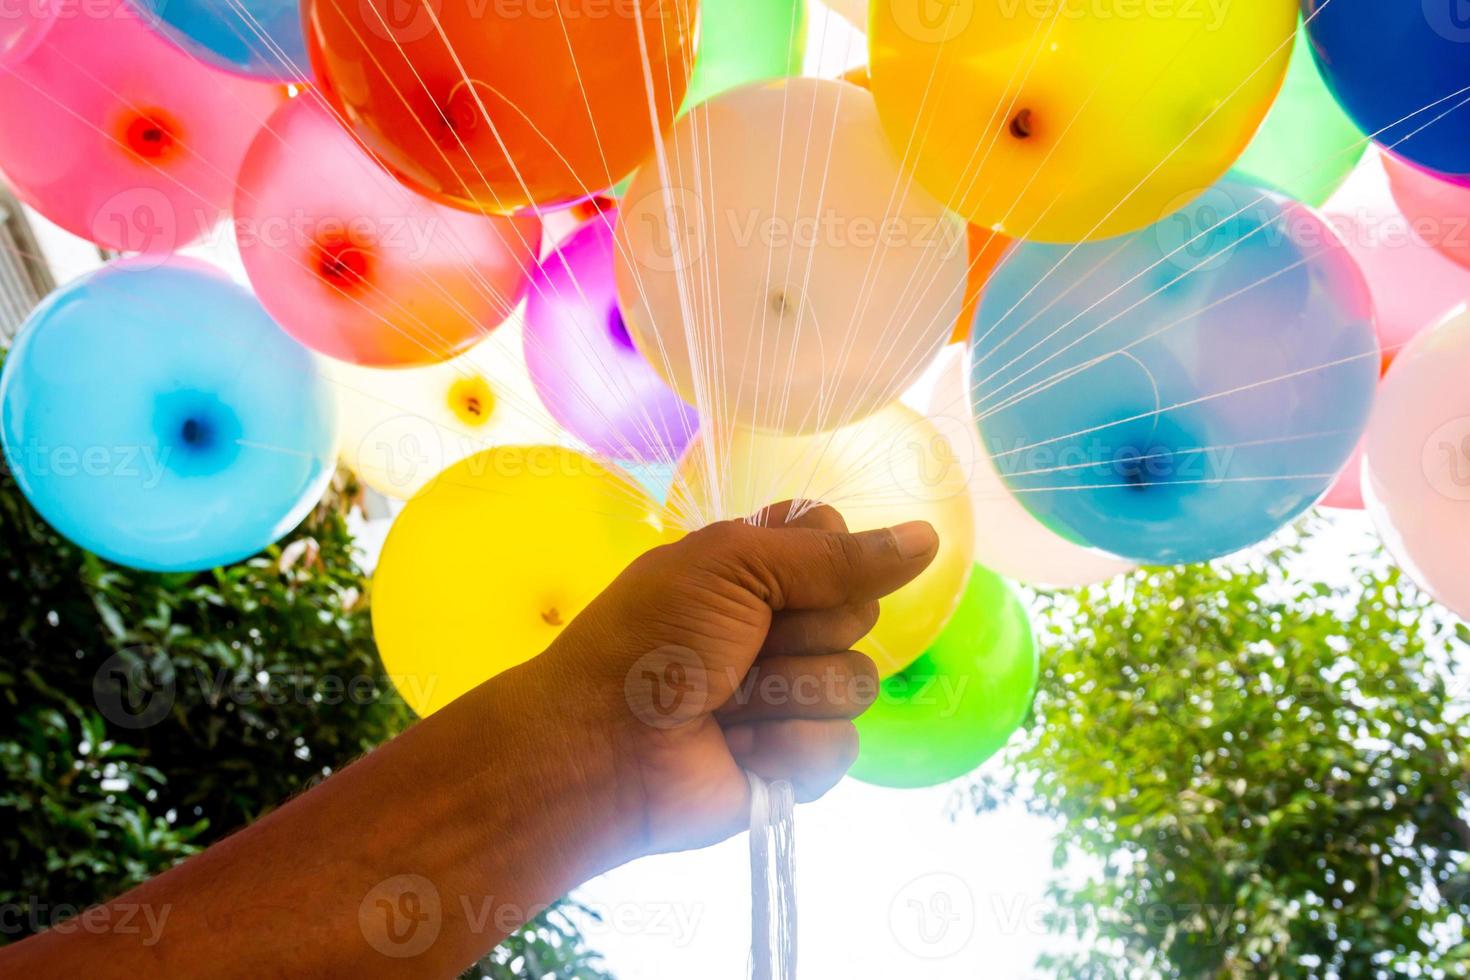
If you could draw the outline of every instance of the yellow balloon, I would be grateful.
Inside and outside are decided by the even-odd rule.
[[[638,555],[672,538],[662,522],[659,506],[633,481],[589,457],[559,446],[499,447],[466,458],[441,474],[408,503],[391,528],[373,580],[372,625],[384,668],[410,706],[421,716],[434,712],[491,677],[536,655]]]
[[[905,406],[895,404],[859,422],[826,434],[793,436],[739,429],[718,436],[701,429],[679,463],[668,505],[671,521],[688,530],[719,520],[748,516],[784,499],[822,501],[840,511],[853,531],[886,527],[913,520],[927,520],[938,530],[942,545],[932,565],[914,581],[882,600],[878,626],[855,648],[871,657],[884,677],[905,668],[929,647],[945,626],[962,595],[972,567],[974,528],[966,481],[945,438],[931,422]]]
[[[1152,224],[1181,207],[1221,176],[1249,143],[1280,87],[1289,59],[1297,12],[1295,0],[907,0],[871,4],[870,48],[872,88],[888,136],[923,186],[970,221],[1017,238],[1066,243],[1118,235]]]
[[[510,322],[457,358],[437,364],[407,368],[376,368],[323,359],[337,395],[341,428],[340,453],[342,462],[367,486],[388,497],[408,500],[437,474],[465,457],[493,446],[561,442],[560,431],[534,392],[523,357],[520,324]]]

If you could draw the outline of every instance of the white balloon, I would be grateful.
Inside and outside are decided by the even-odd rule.
[[[1460,617],[1470,619],[1470,385],[1470,312],[1463,306],[1437,326],[1416,336],[1400,353],[1382,381],[1365,439],[1362,486],[1366,508],[1391,554],[1413,580]]]
[[[406,500],[445,469],[472,454],[495,445],[566,443],[569,438],[558,428],[535,394],[523,356],[519,313],[483,340],[453,360],[423,367],[396,369],[373,368],[322,358],[337,394],[341,424],[341,460],[368,486],[388,497]]]
[[[968,262],[965,227],[903,172],[883,134],[872,97],[865,89],[832,79],[799,78],[737,88],[701,104],[676,123],[659,155],[640,170],[619,209],[617,274],[620,303],[637,346],[679,394],[710,422],[793,433],[826,431],[856,421],[893,402],[942,348],[961,309]]]

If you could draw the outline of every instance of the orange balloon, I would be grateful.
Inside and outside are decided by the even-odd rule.
[[[982,292],[990,276],[1012,242],[1008,237],[972,223],[967,230],[968,270],[963,309],[955,324],[951,344],[968,342]]]
[[[871,91],[871,77],[868,65],[864,64],[850,69],[840,76],[840,80],[856,85],[867,90]]]
[[[605,0],[590,8],[584,0],[508,0],[509,6],[439,2],[435,0],[306,0],[304,14],[310,59],[321,90],[363,142],[405,183],[426,194],[467,209],[507,212],[529,205],[568,202],[609,188],[641,163],[682,102],[690,74],[698,0]]]

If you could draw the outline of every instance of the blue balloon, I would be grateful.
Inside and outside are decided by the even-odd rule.
[[[155,571],[192,571],[227,564],[254,554],[292,529],[319,499],[334,469],[336,405],[313,357],[279,328],[248,292],[204,264],[175,258],[162,265],[134,260],[113,263],[60,289],[32,313],[6,359],[0,382],[0,442],[19,487],[41,516],[72,542],[120,564]]]
[[[299,0],[130,0],[141,15],[178,46],[216,68],[261,79],[299,83],[309,81],[311,72],[307,54]]]
[[[1338,102],[1362,131],[1397,153],[1429,169],[1451,176],[1470,176],[1470,22],[1458,0],[1301,0],[1306,30],[1321,74]]]
[[[971,349],[972,399],[983,440],[1005,482],[1044,524],[1073,541],[1145,564],[1205,561],[1259,542],[1323,496],[1351,454],[1366,424],[1380,366],[1371,302],[1363,277],[1335,233],[1307,207],[1273,192],[1226,179],[1179,213],[1131,235],[1073,246],[1024,243],[1013,247],[986,287],[976,318]]]

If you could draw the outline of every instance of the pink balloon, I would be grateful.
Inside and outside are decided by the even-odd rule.
[[[1470,618],[1470,384],[1470,313],[1462,309],[1438,326],[1417,338],[1402,352],[1386,376],[1367,431],[1363,481],[1367,507],[1386,544],[1404,570],[1427,591],[1461,617]]]
[[[1393,197],[1402,211],[1413,223],[1420,236],[1433,244],[1435,248],[1461,265],[1470,268],[1470,187],[1428,172],[1390,153],[1383,153],[1383,159]]]
[[[1470,299],[1470,270],[1450,260],[1432,243],[1444,227],[1404,212],[1381,179],[1363,180],[1359,193],[1335,197],[1326,207],[1325,216],[1342,237],[1366,278],[1375,305],[1379,342],[1388,360],[1417,334],[1441,320],[1455,306]],[[1383,166],[1392,178],[1395,169],[1408,166],[1385,155]]]
[[[1338,509],[1361,510],[1364,506],[1361,485],[1361,474],[1364,443],[1360,441],[1349,460],[1333,485],[1319,503],[1320,506]]]
[[[77,235],[115,250],[162,254],[193,241],[218,222],[229,204],[242,156],[261,124],[287,96],[284,87],[222,74],[201,64],[150,30],[132,7],[120,0],[37,0],[17,5],[0,41],[0,168],[19,197],[50,220]]]
[[[245,157],[235,202],[236,236],[248,276],[263,305],[282,326],[306,346],[340,360],[381,367],[434,363],[457,356],[503,322],[521,300],[540,248],[541,225],[534,217],[485,216],[436,204],[409,191],[375,162],[314,94],[307,94],[286,104],[270,119]]]
[[[1385,371],[1406,344],[1470,298],[1470,270],[1450,260],[1424,236],[1433,236],[1445,227],[1422,217],[1415,219],[1404,213],[1389,190],[1395,171],[1415,168],[1384,153],[1381,165],[1367,161],[1363,168],[1372,172],[1355,175],[1353,183],[1328,203],[1325,217],[1340,234],[1365,277],[1374,301],[1378,339],[1383,350]],[[1363,509],[1360,482],[1362,443],[1322,502],[1323,506],[1345,509]]]

